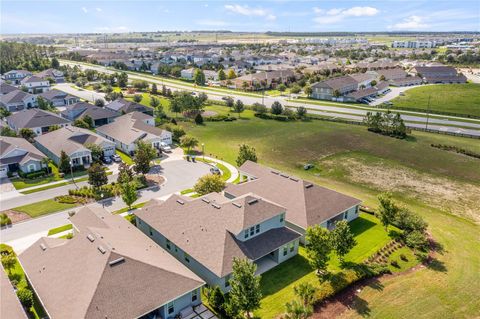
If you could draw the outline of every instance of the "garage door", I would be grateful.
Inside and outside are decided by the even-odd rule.
[[[0,178],[8,177],[7,176],[7,168],[5,167],[0,167]]]

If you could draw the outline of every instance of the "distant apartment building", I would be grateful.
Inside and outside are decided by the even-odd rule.
[[[437,45],[435,41],[418,40],[416,41],[393,41],[392,43],[392,47],[395,48],[412,48],[416,49],[425,48],[433,48]]]
[[[453,83],[465,83],[467,79],[463,74],[459,74],[454,67],[446,66],[416,66],[412,71],[422,78],[424,82],[429,83],[437,83],[435,84],[442,83],[446,84]]]

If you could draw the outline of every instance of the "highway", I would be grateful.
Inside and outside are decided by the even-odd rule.
[[[165,80],[161,78],[155,78],[150,75],[145,75],[138,73],[128,72],[129,80],[142,80],[159,85],[164,85],[173,91],[182,90],[206,93],[211,100],[222,100],[223,97],[228,96],[241,100],[244,104],[249,105],[256,103],[262,103],[269,107],[273,102],[278,101],[284,106],[297,107],[303,106],[308,108],[310,113],[344,119],[362,120],[364,115],[372,109],[367,106],[363,107],[353,106],[346,106],[322,105],[320,101],[316,103],[300,102],[294,102],[285,97],[277,97],[253,95],[247,95],[242,92],[229,91],[225,90],[194,87],[186,83],[184,84],[177,81]],[[434,114],[428,118],[428,128],[449,132],[468,134],[480,136],[480,120],[468,119],[464,119],[460,117],[446,116]],[[419,127],[424,128],[427,121],[426,113],[403,111],[401,115],[408,127]],[[73,66],[77,65],[82,69],[92,69],[104,73],[111,74],[116,72],[105,67],[96,65],[79,63],[72,61],[60,60],[61,64]],[[91,91],[82,90],[80,94],[90,101],[93,97]],[[68,92],[74,95],[73,88],[69,87]]]

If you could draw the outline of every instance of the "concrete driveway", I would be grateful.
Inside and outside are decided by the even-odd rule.
[[[374,106],[379,105],[383,103],[391,100],[397,97],[402,93],[410,89],[421,86],[426,86],[424,85],[413,85],[415,86],[399,87],[389,87],[391,91],[381,97],[376,99],[371,103],[368,105]]]

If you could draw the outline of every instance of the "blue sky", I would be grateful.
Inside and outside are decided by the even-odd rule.
[[[251,31],[310,31],[314,32],[343,31],[480,31],[480,1],[433,0],[425,1],[399,0],[367,1],[291,1],[280,0],[260,1],[172,1],[112,0],[108,1],[44,0],[27,1],[21,0],[1,0],[1,33],[50,33],[117,32],[171,30],[214,30]]]

